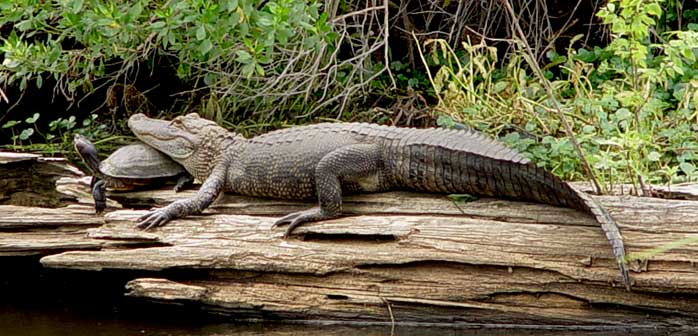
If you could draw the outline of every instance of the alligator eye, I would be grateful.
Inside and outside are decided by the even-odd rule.
[[[182,121],[182,117],[180,116],[175,118],[170,121],[169,126],[172,126],[179,127],[183,124]]]

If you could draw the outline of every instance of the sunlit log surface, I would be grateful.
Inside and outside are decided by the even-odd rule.
[[[302,320],[519,325],[545,327],[566,326],[655,328],[667,326],[685,328],[698,325],[698,243],[680,244],[698,236],[698,204],[689,197],[697,193],[690,185],[672,189],[675,195],[685,195],[679,200],[625,196],[597,197],[620,224],[630,254],[668,247],[645,255],[645,260],[632,262],[633,292],[629,292],[619,285],[619,275],[604,234],[592,218],[572,210],[536,204],[486,199],[468,203],[454,203],[445,196],[402,192],[349,196],[344,205],[349,217],[302,226],[288,242],[282,239],[283,229],[271,230],[271,225],[279,216],[311,206],[303,203],[225,195],[201,215],[177,220],[148,233],[134,229],[134,220],[145,211],[128,209],[112,211],[103,216],[94,215],[85,177],[65,175],[56,189],[74,200],[71,206],[51,209],[4,205],[0,209],[0,252],[4,255],[43,254],[42,262],[46,267],[91,270],[108,269],[136,274],[126,287],[127,295],[169,304],[189,305],[234,318]],[[143,208],[162,205],[194,193],[193,189],[177,194],[168,189],[110,194],[112,207]]]

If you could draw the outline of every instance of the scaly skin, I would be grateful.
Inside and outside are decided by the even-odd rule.
[[[339,123],[311,125],[280,130],[249,139],[228,131],[192,113],[169,121],[152,119],[138,113],[129,119],[129,126],[140,140],[170,156],[204,184],[193,198],[176,201],[164,208],[155,210],[141,218],[138,226],[145,229],[163,225],[173,219],[201,212],[223,191],[246,195],[290,199],[319,200],[319,206],[308,210],[290,214],[278,220],[273,226],[288,224],[286,236],[302,223],[340,217],[343,193],[407,190],[448,193],[462,193],[549,204],[577,209],[593,216],[601,225],[612,247],[625,285],[629,289],[630,283],[622,237],[617,225],[607,212],[590,197],[548,172],[532,164],[517,152],[478,132],[462,130],[400,128],[359,123]]]
[[[167,178],[180,172],[180,168],[174,168],[171,163],[165,162],[159,163],[160,158],[171,161],[153,149],[145,145],[139,146],[148,151],[124,148],[129,155],[127,157],[119,156],[119,158],[123,158],[127,161],[122,163],[122,172],[127,171],[131,168],[132,178],[126,177],[111,176],[102,171],[101,165],[95,145],[87,138],[79,134],[74,134],[74,148],[85,164],[92,175],[90,186],[95,204],[95,209],[98,214],[102,212],[106,209],[106,189],[109,188],[117,190],[131,190],[140,187],[158,183]],[[153,177],[139,176],[138,174],[143,172],[143,161],[154,166],[152,169],[161,168],[160,171],[164,174],[160,177]],[[187,185],[194,180],[191,177],[185,174],[180,176],[174,188],[175,193],[181,190]],[[153,152],[159,154],[154,157]]]

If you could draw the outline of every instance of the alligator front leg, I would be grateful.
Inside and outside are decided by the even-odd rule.
[[[198,214],[210,205],[218,196],[222,191],[225,184],[227,165],[224,163],[218,165],[202,185],[196,195],[191,198],[176,201],[163,208],[154,210],[139,218],[137,227],[141,229],[148,230],[155,227],[164,225],[171,220],[193,214]]]
[[[282,225],[288,224],[284,237],[285,240],[292,232],[296,228],[304,223],[323,220],[338,217],[342,212],[342,197],[341,180],[345,179],[354,180],[380,173],[381,162],[380,153],[377,146],[369,144],[356,144],[337,149],[324,156],[319,162],[315,170],[316,190],[320,206],[303,211],[295,212],[283,217],[275,222],[272,229]],[[380,186],[375,186],[367,191],[373,191]]]

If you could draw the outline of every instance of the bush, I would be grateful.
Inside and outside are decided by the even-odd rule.
[[[52,76],[57,82],[55,91],[72,100],[94,90],[96,86],[119,82],[131,83],[144,66],[156,76],[158,71],[173,71],[197,93],[219,103],[209,111],[219,121],[230,118],[225,113],[251,107],[253,112],[272,108],[281,109],[295,103],[298,96],[308,93],[313,94],[321,87],[317,82],[321,77],[317,70],[330,62],[333,42],[336,38],[327,20],[327,15],[320,13],[321,1],[282,0],[170,1],[73,0],[63,1],[21,0],[0,3],[0,25],[13,28],[0,45],[4,58],[0,70],[0,85],[18,85],[21,91],[31,84],[41,87],[47,77]],[[294,94],[280,95],[293,87],[297,86]]]
[[[695,57],[698,52],[698,31],[669,31],[655,37],[649,35],[662,13],[660,1],[611,0],[597,15],[610,30],[612,42],[604,48],[584,49],[569,48],[563,56],[549,51],[546,73],[562,104],[564,113],[573,125],[577,137],[598,177],[608,183],[636,181],[638,175],[653,183],[697,179],[698,146],[698,64]],[[537,163],[568,179],[582,178],[581,163],[553,112],[554,104],[537,79],[529,76],[523,54],[513,54],[502,69],[497,69],[497,52],[482,42],[476,45],[464,43],[462,50],[455,52],[442,41],[428,41],[433,60],[443,65],[433,77],[433,86],[440,96],[438,109],[453,119],[494,134],[508,133],[503,140],[523,151]],[[572,39],[573,44],[582,36]]]

